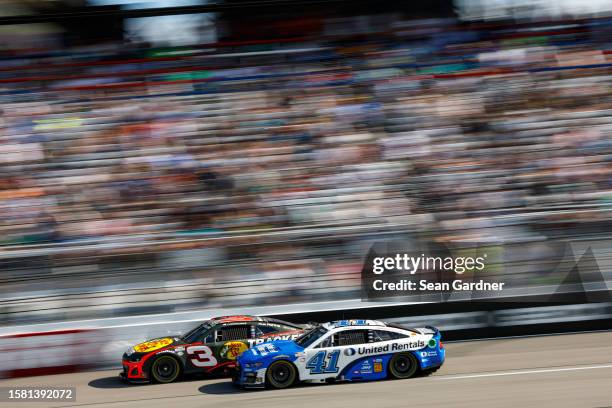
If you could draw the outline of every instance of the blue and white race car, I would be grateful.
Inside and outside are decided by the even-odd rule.
[[[412,329],[390,323],[368,320],[342,320],[319,325],[301,335],[295,340],[281,340],[255,346],[241,354],[237,359],[236,372],[233,383],[243,388],[286,388],[297,382],[308,382],[319,383],[339,380],[348,381],[375,380],[389,378],[410,378],[418,373],[429,374],[441,367],[445,359],[445,351],[441,342],[441,333],[435,328],[430,326]]]

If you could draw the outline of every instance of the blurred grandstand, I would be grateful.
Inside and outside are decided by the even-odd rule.
[[[218,9],[219,42],[166,47],[135,41],[111,41],[65,46],[63,40],[15,49],[6,40],[0,66],[0,280],[4,294],[0,306],[0,324],[190,310],[197,308],[359,298],[361,262],[370,244],[376,240],[407,239],[445,242],[469,239],[532,249],[518,262],[537,258],[537,243],[565,240],[592,244],[605,279],[611,278],[609,243],[612,195],[611,18],[602,17],[465,22],[453,15],[434,19],[435,9],[414,15],[406,9],[389,7],[371,15],[352,15],[346,10],[327,17],[310,13],[304,17],[268,16],[265,37],[253,40],[254,17],[246,25],[224,9]],[[52,13],[37,20],[61,21]]]

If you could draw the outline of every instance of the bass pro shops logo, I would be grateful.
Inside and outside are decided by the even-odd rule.
[[[222,347],[220,351],[220,357],[230,360],[234,360],[243,352],[248,349],[247,345],[245,343],[238,341],[232,341],[225,343]]]
[[[159,338],[161,339],[156,339],[145,342],[134,346],[134,351],[141,353],[145,353],[157,350],[167,346],[173,343],[175,341],[171,338]]]

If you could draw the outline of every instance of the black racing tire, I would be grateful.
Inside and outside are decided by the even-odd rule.
[[[297,371],[294,365],[287,361],[280,360],[271,364],[266,371],[266,382],[268,386],[278,389],[283,389],[292,385],[297,380]]]
[[[398,379],[406,379],[414,376],[417,372],[419,368],[419,365],[415,356],[412,353],[406,352],[394,354],[389,363],[389,372],[392,377]]]
[[[170,383],[175,381],[181,376],[181,365],[177,359],[168,355],[162,355],[154,360],[150,366],[149,373],[151,381],[157,383]]]

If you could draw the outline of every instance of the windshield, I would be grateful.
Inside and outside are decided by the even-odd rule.
[[[319,326],[305,333],[296,339],[295,342],[304,348],[309,346],[319,339],[329,331],[321,326]]]
[[[180,339],[188,343],[192,343],[202,339],[204,333],[209,330],[212,326],[209,320],[197,326],[182,336]]]

